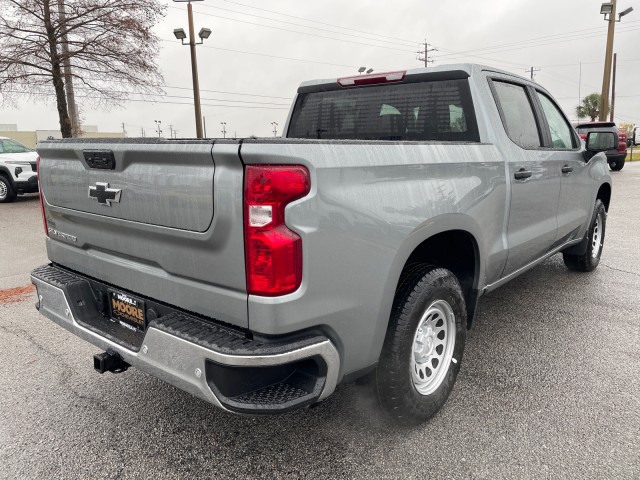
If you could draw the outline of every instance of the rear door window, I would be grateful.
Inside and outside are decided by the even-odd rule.
[[[293,111],[287,138],[324,139],[352,139],[367,140],[479,142],[479,135],[469,88],[468,80],[451,80],[369,86],[300,94]]]
[[[511,140],[520,146],[527,149],[540,148],[542,145],[542,140],[530,100],[524,86],[494,80],[493,84],[503,123],[506,131]]]

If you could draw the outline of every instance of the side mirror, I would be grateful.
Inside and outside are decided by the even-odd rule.
[[[618,145],[618,137],[614,132],[606,131],[594,131],[588,133],[586,141],[586,150],[584,154],[586,160],[590,160],[595,154],[609,150],[616,149]]]

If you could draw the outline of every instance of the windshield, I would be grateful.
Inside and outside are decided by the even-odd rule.
[[[299,95],[294,110],[287,138],[411,141],[434,141],[479,142],[479,136],[467,79],[397,84],[393,84],[305,93]]]
[[[0,139],[0,153],[19,153],[32,152],[33,150],[25,146],[14,140],[10,139]]]

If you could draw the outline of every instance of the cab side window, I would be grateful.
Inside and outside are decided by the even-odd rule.
[[[542,146],[541,136],[536,122],[532,106],[524,87],[519,85],[494,80],[493,84],[503,123],[508,135],[513,142],[526,149],[534,149]]]
[[[536,92],[539,99],[550,130],[553,149],[572,149],[577,147],[575,136],[571,132],[571,128],[562,113],[552,101],[544,94],[540,92]]]

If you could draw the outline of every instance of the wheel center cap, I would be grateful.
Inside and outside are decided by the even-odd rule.
[[[424,356],[429,356],[432,354],[434,345],[434,340],[432,336],[429,336],[425,339],[424,343],[425,347],[424,352]]]

